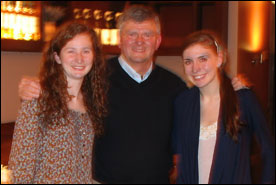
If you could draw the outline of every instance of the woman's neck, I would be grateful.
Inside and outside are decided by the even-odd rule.
[[[220,98],[220,84],[218,78],[217,78],[209,84],[204,87],[200,88],[199,87],[200,91],[201,100],[209,100],[216,99]]]
[[[81,89],[82,81],[71,81],[69,82],[68,83],[68,89],[67,89],[70,96],[73,96],[69,102],[68,103],[68,107],[69,109],[84,113],[86,110],[83,101],[83,96],[81,92]]]
[[[68,86],[67,90],[69,94],[70,95],[71,95],[77,98],[80,94],[81,93],[80,89],[81,91],[81,88],[83,80],[68,80]]]

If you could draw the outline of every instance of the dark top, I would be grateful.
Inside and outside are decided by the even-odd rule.
[[[121,67],[117,57],[108,61],[112,72],[110,79],[109,104],[109,115],[106,120],[105,135],[95,140],[94,169],[94,179],[106,183],[169,183],[168,175],[171,165],[171,135],[173,112],[173,101],[177,94],[187,86],[177,77],[171,73],[155,65],[149,77],[143,82],[139,84],[128,75]]]
[[[247,125],[243,127],[238,137],[238,141],[236,144],[227,133],[224,126],[221,121],[218,121],[217,139],[215,147],[213,162],[210,173],[209,183],[220,184],[238,184],[251,183],[250,154],[252,137],[254,133],[261,147],[262,160],[263,164],[262,175],[262,183],[273,183],[275,180],[275,150],[272,138],[270,136],[264,116],[262,113],[254,95],[250,90],[243,89],[237,92],[238,98],[240,103],[241,119]],[[173,140],[176,153],[180,155],[180,161],[177,166],[179,171],[177,183],[192,184],[198,184],[198,152],[200,123],[200,96],[199,89],[195,87],[182,93],[181,93],[175,102],[175,110],[173,136],[174,136]]]

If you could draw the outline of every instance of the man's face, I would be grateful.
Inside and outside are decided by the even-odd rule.
[[[126,61],[130,64],[147,63],[152,61],[155,50],[157,50],[161,42],[161,35],[158,33],[156,25],[154,20],[148,20],[141,22],[137,22],[130,20],[126,22],[125,22],[122,28],[121,27],[120,38],[120,42],[119,46],[121,49],[121,53]]]

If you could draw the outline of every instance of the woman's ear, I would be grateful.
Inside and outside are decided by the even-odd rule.
[[[55,61],[59,64],[61,64],[61,60],[57,53],[58,52],[55,52],[53,53]]]
[[[224,57],[223,58],[223,54],[221,51],[218,55],[218,62],[217,66],[218,68],[222,65]]]

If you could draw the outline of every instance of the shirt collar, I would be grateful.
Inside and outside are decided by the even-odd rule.
[[[121,66],[124,71],[134,80],[139,83],[143,82],[144,81],[148,78],[152,71],[153,64],[151,61],[151,65],[149,69],[145,74],[145,75],[142,76],[138,73],[123,59],[122,55],[120,55],[120,57],[118,59]]]

